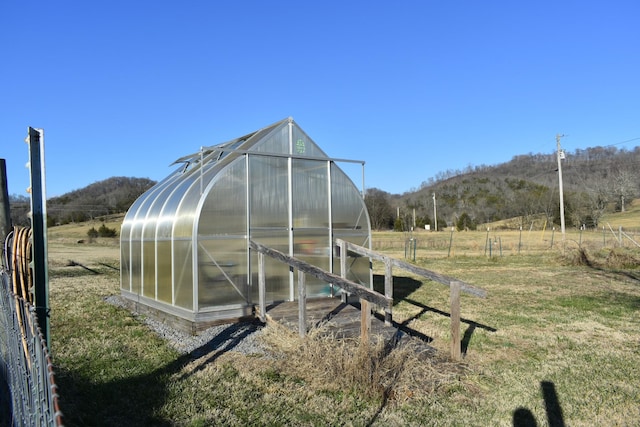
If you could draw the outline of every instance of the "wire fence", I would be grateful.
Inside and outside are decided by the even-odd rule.
[[[0,426],[62,426],[62,414],[59,407],[53,367],[46,343],[37,321],[34,306],[21,296],[13,292],[13,283],[9,268],[8,257],[3,257],[3,264],[0,268],[1,283],[0,288]],[[12,252],[5,243],[5,255]]]
[[[435,257],[478,256],[497,257],[513,255],[532,255],[556,250],[563,251],[570,249],[582,249],[593,252],[608,248],[631,248],[640,249],[640,232],[636,229],[625,229],[608,225],[594,229],[577,229],[566,230],[564,234],[558,229],[534,230],[522,230],[488,229],[481,231],[457,231],[451,228],[435,232],[424,231],[406,232],[378,232],[373,234],[372,249],[379,251],[390,251],[409,259]]]

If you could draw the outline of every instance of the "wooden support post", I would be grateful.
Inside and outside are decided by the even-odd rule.
[[[457,281],[452,281],[450,285],[451,313],[451,358],[456,361],[460,360],[461,356],[460,326],[460,290],[461,284]]]
[[[360,299],[361,309],[361,345],[368,345],[371,327],[371,310],[370,303],[364,299]]]
[[[305,338],[306,334],[306,298],[305,272],[298,270],[298,287],[299,309],[299,336]]]
[[[347,270],[346,266],[347,250],[347,246],[346,242],[342,240],[340,243],[340,273],[341,277],[346,279],[346,274]],[[345,290],[343,288],[341,296],[341,300],[343,303],[347,303],[348,296]]]
[[[262,322],[266,322],[266,290],[265,267],[265,260],[263,252],[258,252],[258,271],[259,303],[259,317]]]
[[[390,326],[392,325],[392,309],[391,307],[393,303],[393,283],[392,264],[390,258],[384,258],[385,270],[385,297],[390,298],[390,305],[384,309],[385,311],[385,325]]]

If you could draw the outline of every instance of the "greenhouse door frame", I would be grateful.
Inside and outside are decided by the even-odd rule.
[[[333,242],[333,224],[332,187],[332,173],[331,168],[332,164],[343,163],[361,164],[362,178],[360,195],[364,200],[365,190],[365,162],[361,160],[356,160],[288,154],[276,153],[267,153],[239,150],[233,151],[244,151],[245,156],[246,174],[246,197],[247,221],[246,219],[248,281],[253,285],[252,281],[251,251],[249,247],[249,242],[252,238],[251,217],[252,208],[251,203],[251,174],[249,166],[251,156],[287,158],[287,208],[288,222],[287,226],[288,238],[288,255],[294,257],[294,238],[293,197],[293,160],[308,160],[322,162],[326,162],[327,174],[328,238],[329,242]],[[289,267],[289,301],[295,301],[296,293],[296,281],[293,267]],[[330,272],[333,273],[333,262],[329,263]],[[331,285],[331,297],[335,291]],[[332,258],[332,251],[328,256]],[[348,178],[350,176],[343,171]]]

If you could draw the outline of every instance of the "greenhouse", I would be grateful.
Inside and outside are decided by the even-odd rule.
[[[370,248],[371,236],[370,222],[363,198],[364,182],[360,190],[338,164],[361,167],[364,181],[364,162],[329,158],[290,117],[236,139],[215,146],[203,147],[195,153],[176,160],[177,169],[138,198],[126,214],[121,229],[121,292],[131,303],[158,315],[191,325],[191,331],[200,330],[209,325],[251,316],[258,298],[257,254],[249,249],[250,239],[339,275],[340,264],[334,241],[336,237]],[[266,302],[290,301],[295,299],[296,279],[289,266],[268,257],[266,261]],[[372,286],[368,258],[349,258],[347,278],[367,286]],[[335,292],[328,284],[309,276],[306,283],[308,297],[323,297]]]

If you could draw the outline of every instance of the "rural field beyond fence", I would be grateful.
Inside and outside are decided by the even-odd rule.
[[[608,248],[630,247],[640,248],[640,231],[636,229],[625,229],[608,225],[595,229],[580,230],[570,229],[565,230],[564,239],[559,227],[545,230],[506,230],[489,228],[482,231],[456,231],[451,228],[437,232],[421,230],[410,232],[375,232],[371,249],[378,251],[391,251],[397,256],[411,259],[429,257],[485,256],[490,257],[517,255],[531,255],[557,251],[563,252],[569,249],[583,249],[589,252],[594,252]]]

